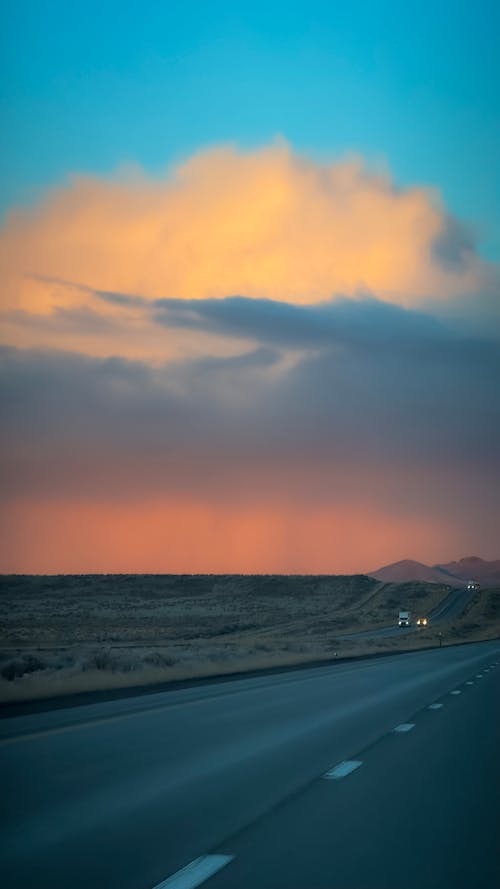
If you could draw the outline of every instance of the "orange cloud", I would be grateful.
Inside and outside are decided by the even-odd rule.
[[[4,310],[25,310],[37,318],[48,315],[56,306],[66,309],[83,305],[111,323],[114,329],[65,330],[64,346],[93,354],[120,354],[126,357],[162,358],[195,350],[218,354],[235,348],[200,333],[183,338],[177,330],[173,337],[138,318],[130,308],[104,305],[76,287],[48,283],[32,276],[76,282],[95,289],[142,295],[146,297],[216,298],[234,294],[305,304],[330,299],[334,294],[355,295],[367,289],[383,299],[409,306],[433,294],[450,297],[472,291],[484,273],[474,251],[460,243],[458,261],[442,262],[433,247],[446,234],[448,222],[435,194],[426,188],[397,189],[388,176],[369,172],[358,158],[324,165],[293,154],[285,143],[246,153],[227,146],[200,153],[159,181],[141,174],[109,180],[77,176],[65,187],[56,188],[34,209],[12,212],[0,237],[0,259]],[[11,316],[5,324],[4,341],[24,346],[53,346],[58,335],[42,326],[30,328]]]

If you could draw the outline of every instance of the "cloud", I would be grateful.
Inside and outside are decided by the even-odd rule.
[[[499,536],[496,484],[499,474],[500,432],[497,385],[500,376],[497,273],[478,258],[470,232],[445,212],[434,194],[423,188],[398,189],[387,176],[373,175],[356,159],[324,166],[293,154],[283,143],[244,154],[228,147],[199,154],[160,181],[78,178],[53,192],[36,208],[11,214],[0,237],[1,285],[0,407],[3,416],[4,536],[10,556],[3,570],[354,570],[406,555],[429,560],[460,556],[472,547],[489,556]]]
[[[6,483],[14,495],[38,489],[43,493],[90,490],[116,496],[121,490],[215,496],[251,496],[273,489],[277,497],[319,497],[354,496],[364,472],[381,482],[376,498],[399,498],[398,487],[405,473],[438,475],[450,471],[485,479],[498,469],[500,422],[496,387],[500,372],[498,343],[484,338],[464,337],[424,314],[371,300],[305,307],[240,299],[198,302],[195,322],[237,335],[249,331],[257,347],[229,357],[195,357],[158,366],[116,358],[99,360],[71,353],[4,348],[1,352],[5,458],[11,467]],[[174,304],[178,322],[191,323],[195,309]],[[264,466],[274,478],[259,487],[255,481]],[[151,312],[170,312],[171,302],[152,303]],[[432,492],[417,499],[433,500]]]
[[[462,271],[466,272],[475,253],[475,245],[472,230],[451,216],[443,215],[441,231],[433,243],[433,249],[436,259],[445,267],[458,272]]]
[[[199,329],[229,336],[250,337],[254,339],[288,347],[320,347],[347,339],[366,343],[394,341],[400,338],[405,341],[446,335],[442,325],[430,315],[382,303],[374,298],[368,297],[354,301],[342,298],[310,306],[299,306],[267,300],[250,299],[243,297],[229,297],[222,300],[156,300],[147,307],[157,322],[169,327]]]
[[[80,176],[49,192],[43,202],[31,209],[11,212],[0,238],[0,259],[4,308],[44,313],[56,306],[68,308],[81,304],[82,290],[63,283],[72,280],[93,289],[140,295],[146,298],[213,299],[235,295],[306,305],[324,301],[339,293],[349,297],[367,291],[386,301],[413,306],[426,297],[452,298],[476,290],[489,272],[476,253],[469,233],[441,208],[437,195],[424,187],[397,188],[388,176],[370,172],[358,158],[325,165],[295,154],[282,142],[246,154],[228,146],[202,152],[155,181],[139,173],[133,178],[100,179]]]
[[[401,336],[404,340],[445,335],[445,328],[439,320],[430,314],[383,303],[371,296],[353,300],[342,297],[314,305],[302,306],[265,299],[252,299],[236,296],[219,299],[193,300],[167,299],[149,300],[139,296],[103,291],[94,291],[86,287],[81,290],[94,301],[101,300],[106,304],[131,311],[135,323],[158,325],[165,331],[172,329],[179,331],[187,330],[227,338],[235,338],[241,341],[263,341],[286,347],[317,347],[341,339],[345,335],[367,341],[392,339]],[[53,332],[62,336],[73,331],[95,333],[119,330],[118,316],[101,315],[95,308],[77,306],[73,308],[56,307],[49,315],[35,315],[18,309],[4,314],[4,320],[24,327]]]
[[[131,360],[143,360],[157,364],[201,354],[228,356],[240,354],[243,348],[253,346],[248,336],[243,336],[234,341],[226,335],[220,336],[198,327],[184,325],[184,329],[178,326],[172,331],[164,324],[160,324],[151,311],[152,302],[142,297],[94,292],[91,288],[70,283],[35,278],[34,283],[48,292],[52,301],[50,310],[36,311],[18,308],[7,308],[0,314],[1,342],[24,348],[64,349],[96,357],[118,356]]]

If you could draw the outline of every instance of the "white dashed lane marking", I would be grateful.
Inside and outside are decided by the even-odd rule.
[[[442,708],[444,704],[440,703],[432,703],[434,704],[429,705],[428,709],[433,710],[437,710]]]
[[[354,760],[349,761],[344,761],[340,763],[327,772],[324,777],[330,779],[339,779],[348,775],[362,765],[362,761]]]
[[[415,723],[402,723],[394,728],[394,732],[403,733],[409,732],[410,731],[415,727]]]
[[[460,695],[462,692],[459,690],[454,690],[450,693],[453,695]]]
[[[234,856],[228,855],[206,855],[195,859],[183,868],[153,888],[156,889],[194,889],[199,886],[233,860]]]
[[[475,683],[471,680],[470,680],[465,683],[468,685],[472,685]]]
[[[483,678],[483,674],[476,674],[476,678]]]

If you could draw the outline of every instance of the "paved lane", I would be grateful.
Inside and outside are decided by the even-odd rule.
[[[231,865],[210,882],[210,889],[304,889],[458,889],[493,889],[500,885],[499,809],[500,791],[500,770],[497,757],[500,749],[500,724],[498,708],[500,697],[500,665],[493,676],[486,673],[471,684],[461,683],[453,691],[417,713],[408,713],[408,721],[399,725],[373,745],[353,752],[354,758],[313,783],[303,793],[284,802],[255,825],[226,841],[223,848],[232,855]]]
[[[93,886],[110,889],[150,889],[200,856],[220,850],[225,841],[250,825],[259,824],[271,810],[292,795],[304,793],[331,765],[374,743],[390,729],[479,670],[500,652],[499,643],[484,643],[238,680],[7,719],[0,722],[0,764],[3,782],[2,864],[4,884],[12,889],[28,887],[63,889]],[[237,861],[224,868],[228,875]],[[210,880],[223,879],[223,871]]]
[[[433,622],[453,619],[459,616],[465,607],[471,600],[476,595],[475,591],[467,590],[466,587],[451,590],[447,597],[434,609],[431,611],[430,616]]]

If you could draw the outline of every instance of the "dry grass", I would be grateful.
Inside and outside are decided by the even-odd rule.
[[[386,639],[346,639],[347,634],[393,623],[400,608],[408,608],[415,615],[428,613],[449,591],[445,586],[421,583],[385,584],[364,576],[120,576],[0,577],[0,700],[9,701],[98,689],[131,686],[274,667],[374,653],[407,650],[439,643],[436,630]],[[490,613],[498,614],[498,598],[480,595],[463,618],[445,631],[445,643],[480,637],[493,626]]]
[[[458,640],[462,639],[466,640],[473,639],[481,641],[500,637],[500,587],[478,591],[461,616],[459,621],[452,623],[449,631],[451,636]]]

